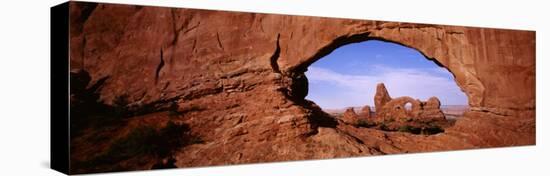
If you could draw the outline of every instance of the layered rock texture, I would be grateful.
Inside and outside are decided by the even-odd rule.
[[[70,7],[70,64],[72,73],[88,73],[87,88],[97,95],[97,101],[122,112],[124,119],[108,130],[84,126],[83,136],[71,136],[71,171],[75,173],[156,168],[161,167],[188,167],[342,157],[525,145],[535,145],[535,32],[527,31],[361,20],[188,9],[71,2]],[[308,66],[339,46],[374,39],[393,42],[417,49],[429,59],[446,68],[454,75],[458,86],[468,95],[470,110],[451,127],[436,135],[418,135],[357,127],[332,119],[312,102],[304,99],[307,94],[307,79],[304,74]],[[132,134],[131,129],[146,125],[156,129],[172,124],[188,124],[190,131],[188,136],[200,136],[199,140],[171,150],[167,155],[156,155],[139,159],[132,158],[99,168],[103,160],[79,165],[75,164],[106,153],[117,138]],[[424,107],[436,106],[438,100],[429,100]],[[384,101],[391,97],[383,95],[377,99]],[[103,134],[105,138],[95,139]],[[376,104],[376,113],[380,106]]]

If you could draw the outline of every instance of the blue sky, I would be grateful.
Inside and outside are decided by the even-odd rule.
[[[309,81],[309,93],[306,99],[312,100],[324,109],[336,109],[355,106],[374,105],[373,100],[377,83],[383,82],[392,97],[408,96],[425,101],[432,96],[438,97],[443,105],[467,105],[467,98],[456,84],[451,73],[444,68],[438,66],[433,62],[425,58],[421,53],[414,49],[392,43],[374,40],[351,44],[338,48],[331,53],[312,64],[306,73]]]

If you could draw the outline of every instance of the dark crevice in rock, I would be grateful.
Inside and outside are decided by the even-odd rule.
[[[97,7],[97,3],[86,3],[86,5],[83,9],[82,7],[82,12],[80,17],[79,20],[80,22],[84,23],[88,20],[92,13],[96,8]]]
[[[188,29],[183,32],[185,34],[191,31],[192,30],[196,29],[200,24],[200,22],[197,23],[197,24]]]
[[[338,130],[345,135],[349,136],[350,137],[356,141],[357,143],[361,144],[365,144],[364,141],[357,137],[347,132],[343,131],[342,131]]]
[[[133,7],[136,9],[134,10],[138,11],[142,9],[143,9],[144,6],[140,6],[137,5]]]
[[[329,114],[325,112],[318,106],[314,103],[310,101],[304,99],[304,103],[300,104],[304,107],[311,110],[312,111],[310,116],[308,116],[309,120],[311,123],[313,128],[317,129],[318,127],[322,127],[335,128],[338,126],[339,122],[333,117]]]
[[[444,33],[451,35],[460,34],[460,35],[464,34],[464,32],[454,31],[447,31]]]
[[[87,20],[88,20],[92,13],[96,8],[98,4],[96,3],[75,3],[75,7],[76,6],[81,9],[79,16],[73,21],[71,22],[75,24],[70,27],[75,27],[75,28],[78,32],[82,34],[82,40],[81,65],[81,69],[85,69],[85,58],[86,40],[86,36],[84,33],[84,26]]]
[[[292,80],[292,84],[290,86],[290,91],[288,92],[289,94],[295,102],[299,102],[303,101],[308,94],[309,86],[308,80],[305,74],[306,73],[295,73],[291,75]]]
[[[279,68],[279,64],[278,66],[277,60],[279,59],[280,53],[280,45],[279,41],[280,37],[280,34],[277,34],[276,47],[276,48],[273,54],[270,59],[271,66],[273,71],[276,73],[281,73],[280,69]]]
[[[87,89],[91,90],[96,93],[99,93],[103,87],[104,83],[111,77],[107,76],[106,76],[101,78],[97,81],[89,88]]]
[[[155,76],[155,84],[159,83],[158,82],[160,72],[163,67],[164,67],[165,63],[163,57],[163,50],[161,47],[160,52],[160,62],[156,69]]]
[[[191,51],[194,53],[196,50],[197,39],[194,39],[193,42]]]
[[[165,82],[165,83],[161,90],[163,90],[163,91],[167,89],[170,85],[170,82]]]
[[[308,103],[304,100],[308,93],[308,81],[306,76],[304,72],[290,72],[288,73],[284,73],[285,76],[291,78],[290,85],[284,86],[288,88],[286,88],[281,90],[284,95],[290,100],[296,103],[301,104]],[[270,59],[270,62],[273,72],[281,74],[281,71],[277,62],[280,56],[281,49],[280,46],[280,34],[281,33],[277,34],[276,47],[274,52]]]
[[[174,36],[171,43],[172,45],[176,45],[182,32],[185,34],[197,28],[200,24],[200,22],[199,22],[195,25],[185,30],[184,29],[185,27],[189,25],[190,20],[184,20],[183,24],[182,25],[178,27],[177,24],[176,14],[175,9],[172,9],[171,11],[172,21],[172,25]]]
[[[376,146],[372,147],[369,147],[369,150],[371,150],[371,153],[378,153],[382,155],[386,155],[389,153],[383,152],[380,148],[380,146]],[[375,152],[372,152],[373,151]]]
[[[218,45],[222,50],[222,51],[226,51],[225,50],[221,42],[220,37],[218,32],[216,32],[217,39]]]
[[[81,57],[81,69],[84,70],[85,70],[85,57],[86,41],[86,35],[83,34],[82,44]]]
[[[91,15],[92,13],[96,8],[98,4],[96,3],[75,3],[78,7],[79,8],[81,9],[80,16],[78,16],[74,22],[76,23],[74,24],[81,24],[77,27],[79,27],[78,31],[82,32],[84,25]]]
[[[184,26],[184,24],[182,24],[178,29],[177,25],[177,21],[175,11],[175,9],[171,9],[172,25],[174,36],[174,37],[171,43],[173,45],[175,45],[177,42],[178,41],[180,32],[183,30]]]

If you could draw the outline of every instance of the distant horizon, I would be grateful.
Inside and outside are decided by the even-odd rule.
[[[361,106],[353,106],[338,108],[322,108],[321,106],[321,109],[326,110],[344,110],[348,108],[363,108],[365,105]],[[454,104],[450,105],[443,105],[443,104],[440,106],[468,106],[469,108],[469,105],[465,104],[467,105],[458,105]],[[372,108],[376,107],[373,105],[372,105],[368,105]],[[371,111],[374,111],[374,109],[371,109]]]
[[[305,99],[311,100],[324,109],[340,109],[348,107],[355,107],[368,105],[373,107],[376,88],[377,83],[384,83],[391,97],[409,96],[424,101],[435,95],[440,101],[442,105],[468,105],[467,98],[457,85],[452,74],[444,68],[427,59],[417,50],[393,43],[375,40],[370,40],[364,42],[349,44],[336,49],[331,53],[312,64],[306,72],[309,83],[309,92]]]

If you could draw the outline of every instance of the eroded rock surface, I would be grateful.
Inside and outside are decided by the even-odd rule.
[[[361,111],[360,116],[366,119],[370,119],[372,115],[371,116],[372,112],[370,106],[366,105],[361,109]]]
[[[189,124],[192,133],[201,136],[202,142],[177,149],[173,155],[175,167],[183,167],[281,161],[444,150],[535,144],[535,32],[527,31],[346,19],[217,11],[205,10],[70,2],[70,65],[72,69],[85,70],[90,75],[89,87],[101,81],[101,89],[97,92],[99,101],[111,106],[124,97],[130,120],[121,121],[122,129],[131,128],[140,124],[164,123],[168,120]],[[312,102],[303,99],[307,94],[307,79],[303,74],[309,65],[339,46],[371,39],[383,39],[417,49],[430,59],[452,72],[459,87],[467,94],[471,110],[452,127],[437,135],[426,136],[361,128],[320,118],[320,112]],[[71,151],[71,160],[84,160],[90,155],[101,151],[87,151],[90,146],[108,146],[108,142],[94,142],[84,137],[76,137],[76,142]],[[128,161],[112,166],[112,170],[148,169],[166,158],[146,163]],[[377,97],[376,113],[381,104],[387,104],[389,96],[387,92]],[[423,107],[436,107],[436,100],[430,100]],[[128,134],[113,129],[112,136]],[[78,173],[94,169],[81,168]],[[438,113],[429,111],[430,116]]]
[[[343,114],[342,117],[342,121],[345,123],[352,124],[356,124],[357,120],[359,119],[359,115],[355,112],[353,108],[347,108]]]
[[[381,112],[386,103],[388,103],[391,99],[391,97],[388,92],[384,84],[380,83],[378,83],[376,89],[376,93],[374,97],[374,101],[376,110],[376,112]]]

